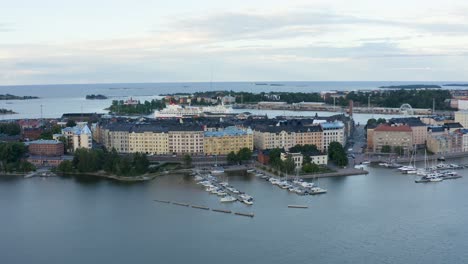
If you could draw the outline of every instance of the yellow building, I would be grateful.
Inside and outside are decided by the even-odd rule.
[[[205,154],[210,155],[226,155],[232,152],[236,153],[243,148],[247,148],[253,151],[253,133],[251,129],[244,130],[236,127],[228,127],[224,129],[217,131],[208,131],[204,132],[204,150]]]
[[[169,154],[169,144],[168,146],[169,138],[169,134],[159,128],[155,128],[151,129],[145,128],[145,130],[140,130],[137,128],[132,131],[129,135],[129,152],[137,152],[149,154],[154,154],[158,155],[163,154]]]
[[[189,154],[204,154],[204,132],[201,128],[179,127],[178,126],[170,129],[178,129],[176,130],[169,130],[168,137],[169,153],[182,154],[188,153]]]
[[[302,131],[297,131],[294,135],[294,145],[315,145],[318,149],[322,151],[323,149],[323,132],[321,128],[321,126],[315,125],[316,126],[304,127]]]

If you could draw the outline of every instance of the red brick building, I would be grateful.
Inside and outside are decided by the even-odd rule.
[[[64,145],[62,142],[54,140],[35,140],[37,141],[32,141],[27,143],[29,150],[30,155],[35,156],[62,156],[64,153]]]
[[[257,160],[262,164],[267,165],[269,162],[270,158],[269,154],[269,150],[260,150],[258,153]]]
[[[40,137],[44,130],[41,128],[24,128],[22,132],[22,137],[23,139],[36,140]]]

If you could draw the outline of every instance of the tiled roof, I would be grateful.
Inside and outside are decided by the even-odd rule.
[[[382,124],[380,125],[373,130],[377,132],[379,131],[384,132],[412,132],[411,128],[407,125],[393,126],[391,126],[387,124]]]

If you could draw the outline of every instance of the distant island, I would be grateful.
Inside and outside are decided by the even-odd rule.
[[[90,95],[86,95],[86,99],[89,100],[101,100],[108,99],[108,97],[104,95],[100,94],[92,94]]]
[[[1,108],[0,110],[0,114],[4,115],[5,114],[15,114],[17,113],[13,111],[8,109]]]
[[[416,84],[414,85],[403,85],[385,86],[381,86],[378,88],[391,89],[421,89],[428,88],[433,89],[442,88],[441,86],[437,85],[436,85]]]
[[[468,84],[445,84],[442,86],[455,86],[464,87],[468,87]]]
[[[33,99],[37,99],[40,97],[32,96],[19,96],[8,94],[1,94],[0,96],[0,100],[26,100]]]

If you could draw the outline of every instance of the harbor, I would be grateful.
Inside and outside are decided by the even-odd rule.
[[[227,214],[231,214],[241,216],[249,217],[253,218],[255,216],[254,213],[234,212],[230,210],[220,209],[212,208],[211,210],[209,207],[197,205],[191,205],[187,203],[175,202],[174,201],[158,200],[157,199],[153,201],[166,204],[171,204],[179,206],[188,207],[192,208],[197,209],[205,210],[215,212]]]
[[[217,177],[210,174],[203,174],[199,172],[195,172],[193,175],[195,180],[199,185],[203,186],[208,193],[217,195],[217,196],[221,197],[220,200],[221,203],[228,203],[238,201],[243,203],[247,205],[252,205],[254,200],[253,197],[243,192],[238,190],[232,186],[226,181],[220,181]]]
[[[210,262],[214,258],[225,258],[227,263],[261,263],[265,260],[272,263],[286,263],[290,261],[314,261],[320,258],[330,263],[341,263],[352,260],[357,263],[366,263],[365,258],[376,264],[382,259],[371,252],[387,252],[389,247],[404,253],[405,257],[387,259],[393,263],[415,263],[422,261],[429,263],[463,263],[464,255],[456,254],[463,251],[468,230],[465,224],[468,214],[462,208],[468,206],[465,195],[468,184],[468,177],[443,182],[439,184],[414,184],[414,175],[404,175],[393,169],[376,166],[368,166],[369,174],[350,177],[328,177],[319,179],[319,186],[328,190],[327,194],[314,196],[303,196],[275,187],[255,174],[229,173],[229,185],[254,197],[254,205],[248,206],[238,201],[231,203],[221,203],[218,195],[208,194],[194,180],[194,176],[179,174],[163,175],[143,184],[126,183],[90,178],[35,177],[25,180],[18,177],[7,178],[1,177],[0,191],[2,207],[6,214],[23,216],[34,221],[30,224],[36,227],[39,223],[43,232],[29,232],[25,225],[32,221],[19,221],[15,218],[5,218],[3,237],[8,244],[2,245],[5,250],[2,256],[8,256],[11,241],[19,240],[18,236],[32,238],[21,242],[24,247],[31,248],[31,255],[45,263],[48,259],[42,254],[51,246],[63,251],[70,246],[78,249],[84,240],[89,241],[89,247],[82,249],[89,254],[113,254],[121,263],[135,261],[144,263],[144,259],[177,258],[177,262]],[[433,248],[429,256],[410,257],[413,251],[425,250],[433,244],[432,240],[418,240],[433,231],[439,232],[437,247]],[[297,248],[293,258],[284,255],[285,242],[298,240],[290,246]],[[229,250],[236,246],[245,251],[256,249],[251,259]],[[198,243],[218,250],[203,255],[193,243]],[[54,238],[57,230],[68,230],[69,236],[59,241]],[[370,236],[386,243],[369,244],[363,237]],[[175,257],[171,248],[179,248],[185,253]],[[117,235],[119,239],[111,238],[100,234],[110,232]],[[450,161],[455,164],[467,164],[468,159]],[[96,227],[101,228],[99,239],[90,239],[96,236]],[[459,169],[458,174],[465,176],[468,169]],[[232,211],[228,213],[212,211],[212,209]],[[129,242],[122,246],[122,238],[128,238]],[[225,181],[223,174],[218,174],[217,179]],[[307,208],[294,208],[289,205],[307,206]],[[259,238],[273,243],[259,243]],[[363,223],[363,218],[371,219],[370,223]],[[254,217],[238,215],[252,213]],[[32,260],[25,256],[17,260]],[[352,240],[338,240],[344,236]],[[136,252],[130,259],[128,252]],[[310,247],[311,243],[320,247]],[[176,205],[171,202],[189,205]],[[325,233],[329,239],[323,239]],[[34,243],[39,240],[45,243]]]

